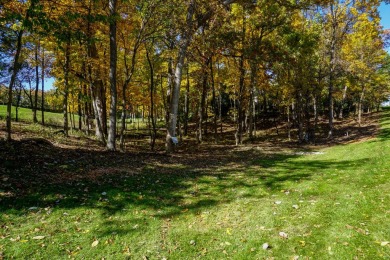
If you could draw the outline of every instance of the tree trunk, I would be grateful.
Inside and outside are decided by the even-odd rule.
[[[154,100],[153,96],[154,90],[154,68],[151,60],[149,55],[149,51],[147,49],[146,51],[146,55],[150,70],[150,111],[149,113],[152,126],[150,147],[151,145],[151,150],[154,151],[155,142],[156,138],[156,123],[154,117]]]
[[[303,113],[302,102],[303,102],[302,98],[302,94],[300,93],[298,93],[296,97],[297,99],[296,111],[297,115],[298,131],[298,142],[301,143],[304,141],[303,124],[303,118],[302,111]]]
[[[243,110],[243,103],[245,84],[245,76],[244,59],[243,55],[241,55],[240,60],[240,70],[239,91],[238,95],[237,114],[238,112],[237,119],[237,127],[235,137],[236,141],[236,145],[242,144],[243,124],[244,119]]]
[[[330,62],[329,73],[328,94],[328,99],[329,105],[328,103],[329,115],[329,127],[328,138],[332,138],[334,125],[333,126],[334,112],[334,101],[333,97],[334,83],[334,77],[336,62],[336,26],[337,28],[336,16],[333,3],[331,5],[332,25],[331,29],[332,29],[331,41],[330,46]]]
[[[189,111],[189,93],[190,89],[189,72],[189,67],[187,63],[187,80],[185,96],[184,109],[184,135],[187,136],[188,134],[188,129]]]
[[[95,118],[95,131],[97,138],[101,141],[104,146],[106,145],[105,130],[106,122],[104,122],[106,119],[104,115],[105,114],[104,109],[105,105],[104,104],[104,100],[103,95],[105,95],[103,81],[99,77],[99,71],[94,71],[93,65],[90,62],[88,65],[88,79],[90,86],[91,95],[93,107]],[[91,59],[95,60],[99,59],[96,46],[94,42],[93,42],[88,45],[88,54]]]
[[[197,134],[198,139],[198,143],[202,143],[203,131],[203,122],[205,118],[206,110],[206,105],[208,78],[208,74],[207,70],[209,66],[208,65],[211,59],[207,59],[206,63],[203,70],[202,91],[199,105],[200,105],[198,113],[198,136]]]
[[[210,61],[210,74],[212,89],[212,98],[214,103],[213,106],[214,118],[213,116],[214,122],[213,121],[214,133],[214,138],[215,142],[218,142],[218,132],[217,115],[218,117],[217,108],[216,92],[215,88],[214,69],[212,58],[211,56]]]
[[[45,88],[44,80],[45,78],[45,51],[43,47],[42,48],[42,54],[41,61],[42,59],[41,68],[41,86],[42,90],[41,97],[41,121],[42,125],[45,125],[45,121],[44,112],[45,111],[44,104],[44,98],[45,92],[44,94]]]
[[[18,72],[20,68],[19,58],[20,56],[22,45],[22,39],[24,31],[25,30],[20,30],[18,33],[16,50],[13,62],[11,79],[9,84],[8,91],[7,115],[6,118],[6,127],[7,133],[6,138],[7,142],[12,140],[11,131],[11,118],[12,100],[13,98],[12,91],[16,78]]]
[[[347,89],[348,88],[347,85],[344,87],[343,94],[340,106],[339,119],[343,119],[343,108],[346,97]]]
[[[63,109],[63,128],[64,134],[67,138],[68,136],[68,104],[69,86],[69,82],[70,62],[70,39],[68,38],[65,49],[65,58],[64,77],[64,90]]]
[[[114,151],[116,150],[116,115],[117,95],[116,82],[117,60],[117,53],[116,30],[116,6],[117,0],[109,0],[110,20],[109,30],[110,44],[110,70],[109,74],[110,88],[110,95],[111,99],[110,106],[110,112],[109,117],[110,127],[108,135],[107,146],[107,150]]]
[[[314,94],[313,99],[313,106],[314,118],[314,122],[313,137],[313,141],[315,145],[316,142],[316,134],[318,126],[318,115],[317,102],[317,98]]]
[[[363,87],[362,92],[361,92],[358,104],[358,126],[361,127],[361,123],[362,111],[363,106],[362,108],[362,106],[364,98],[365,91],[365,87]]]
[[[101,141],[103,145],[106,145],[106,141],[103,126],[104,121],[103,123],[104,118],[103,113],[103,101],[101,89],[103,88],[102,83],[99,79],[97,82],[91,84],[91,88],[95,118],[95,122],[96,126],[95,129],[97,138]]]
[[[81,130],[82,130],[82,112],[81,101],[82,101],[81,99],[82,95],[81,90],[82,92],[82,86],[80,86],[80,91],[78,95],[78,129]]]
[[[222,97],[221,90],[220,88],[219,95],[219,114],[220,128],[220,132],[222,136],[223,130],[222,114]]]
[[[255,62],[253,60],[251,63],[251,69],[250,88],[249,107],[249,138],[251,139],[253,138],[254,124],[253,125],[254,121],[253,119],[254,113],[253,114],[254,108],[254,94],[256,82],[256,75],[257,67]]]
[[[72,113],[70,104],[68,104],[68,112],[70,123],[71,132],[73,133],[74,125],[74,120],[73,113]],[[73,107],[73,104],[72,105]]]
[[[120,151],[123,152],[125,151],[125,139],[124,135],[126,128],[126,88],[124,85],[122,88],[122,109],[121,118],[120,137]]]
[[[174,77],[172,96],[170,106],[170,112],[168,125],[167,129],[166,144],[166,151],[169,153],[174,151],[174,147],[173,138],[176,137],[176,128],[178,112],[179,99],[182,71],[184,64],[185,56],[186,58],[187,49],[191,42],[193,34],[193,17],[195,10],[195,0],[191,0],[188,7],[186,21],[187,30],[182,36],[177,58],[177,61],[175,71],[175,79]]]
[[[288,136],[288,140],[291,141],[291,129],[290,114],[290,106],[288,103],[287,108],[287,124]]]
[[[35,76],[36,82],[35,93],[34,106],[32,110],[33,110],[33,121],[34,123],[38,123],[37,115],[38,103],[39,82],[40,77],[39,74],[39,68],[38,55],[40,51],[40,44],[38,39],[38,43],[35,50],[35,64],[36,62],[35,71]]]
[[[20,88],[16,90],[17,94],[16,107],[16,113],[15,120],[17,123],[19,119],[18,116],[18,111],[19,113],[18,109],[19,110],[21,98],[22,85],[20,82],[19,87]]]

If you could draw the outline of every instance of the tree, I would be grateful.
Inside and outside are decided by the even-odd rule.
[[[1,21],[4,21],[6,30],[13,30],[16,35],[15,49],[15,53],[12,58],[12,65],[10,66],[11,76],[8,87],[8,102],[7,106],[6,127],[7,133],[6,138],[7,142],[12,140],[11,133],[11,110],[13,93],[12,90],[16,81],[16,77],[20,69],[21,65],[20,57],[22,49],[22,39],[29,21],[30,13],[35,7],[34,2],[28,3],[21,3],[17,1],[11,1],[6,4],[3,7],[4,12],[2,12]]]
[[[116,82],[117,72],[117,55],[116,26],[116,21],[117,17],[116,10],[117,0],[109,0],[109,11],[110,13],[109,18],[110,26],[109,24],[110,52],[110,70],[109,74],[110,88],[111,101],[110,108],[110,117],[109,119],[110,123],[110,127],[108,135],[107,148],[108,150],[115,151],[116,149],[116,122],[117,90]]]
[[[352,76],[352,83],[360,88],[360,94],[358,100],[358,125],[361,126],[361,118],[362,114],[364,97],[370,89],[377,84],[378,74],[378,70],[384,62],[386,55],[386,53],[383,48],[384,44],[381,36],[381,32],[377,10],[379,3],[375,3],[371,2],[370,5],[361,6],[357,6],[357,10],[354,11],[357,16],[356,22],[353,27],[351,32],[347,37],[345,45],[343,46],[342,53],[348,65],[347,69]],[[363,10],[365,11],[359,11],[359,8]]]

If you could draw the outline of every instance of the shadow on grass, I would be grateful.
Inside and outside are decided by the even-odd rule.
[[[113,153],[102,151],[94,151],[65,149],[54,146],[47,142],[39,139],[9,143],[0,143],[0,179],[0,213],[22,215],[31,207],[61,209],[88,208],[100,209],[103,215],[115,215],[127,210],[147,211],[156,218],[166,219],[186,213],[196,214],[211,207],[229,203],[237,199],[239,191],[244,197],[259,198],[265,196],[260,190],[280,190],[287,182],[304,181],[326,169],[336,168],[341,169],[354,169],[365,163],[364,160],[331,162],[322,160],[308,161],[295,159],[303,155],[289,154],[267,154],[253,149],[242,151],[229,151],[229,147],[214,148],[197,154],[181,154],[170,156],[148,153]],[[104,225],[107,234],[114,232],[120,234],[128,232],[142,232],[129,228],[143,221],[142,214],[127,221],[127,225],[121,224],[121,220],[109,220]]]

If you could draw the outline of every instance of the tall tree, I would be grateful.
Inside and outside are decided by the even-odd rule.
[[[13,92],[12,90],[16,81],[17,75],[21,67],[20,57],[22,49],[22,42],[23,36],[29,23],[30,18],[30,14],[35,7],[35,2],[28,3],[23,3],[16,1],[11,1],[3,5],[3,11],[0,18],[4,23],[7,30],[13,31],[16,35],[15,50],[14,54],[12,58],[12,65],[10,66],[11,76],[8,86],[8,101],[7,105],[6,126],[7,133],[6,138],[7,142],[12,140],[11,133],[11,112],[13,96]]]
[[[109,0],[109,13],[110,11],[109,20],[110,24],[109,27],[110,49],[110,70],[109,74],[110,88],[111,103],[110,104],[110,114],[109,119],[110,123],[110,127],[108,135],[107,148],[108,150],[115,151],[116,149],[116,123],[117,89],[116,82],[117,72],[116,74],[117,68],[117,55],[116,26],[116,21],[117,17],[116,10],[117,0]]]

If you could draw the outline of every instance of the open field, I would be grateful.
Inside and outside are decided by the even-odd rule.
[[[45,123],[49,125],[53,125],[60,126],[63,124],[63,115],[59,113],[45,112]],[[25,122],[32,123],[33,121],[33,113],[31,109],[27,108],[19,108],[18,115],[20,121]],[[5,120],[6,115],[7,107],[6,105],[0,105],[0,119]],[[16,107],[12,106],[12,119],[15,120],[16,114]],[[37,111],[37,116],[38,122],[41,122],[41,110]],[[77,115],[77,119],[78,121],[78,117]]]
[[[170,155],[132,150],[126,153],[110,153],[95,145],[94,140],[78,138],[64,145],[61,140],[50,140],[27,138],[10,143],[0,142],[0,224],[0,258],[35,259],[59,258],[92,259],[259,259],[390,259],[390,132],[390,110],[382,112],[381,133],[376,137],[330,147],[301,147],[265,142],[243,146],[205,144]],[[82,140],[89,143],[89,149],[76,148]],[[29,135],[25,132],[25,137],[35,136],[36,132]]]

